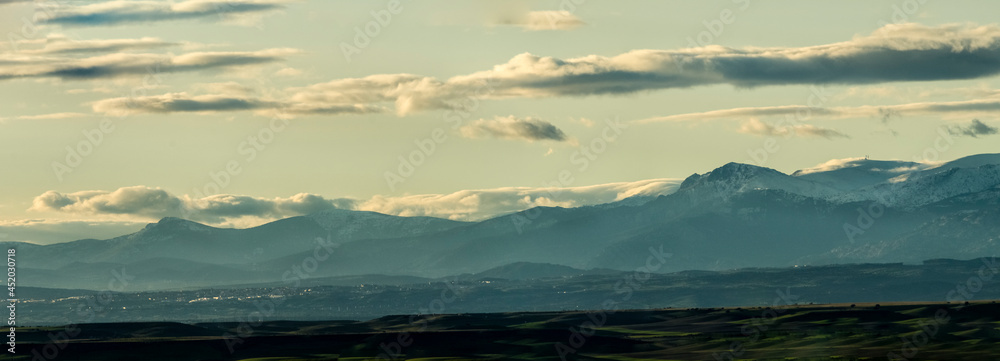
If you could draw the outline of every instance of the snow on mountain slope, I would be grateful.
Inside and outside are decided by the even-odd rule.
[[[688,177],[681,185],[678,192],[686,192],[700,199],[727,199],[736,194],[751,190],[766,189],[776,189],[804,196],[823,199],[831,197],[839,193],[836,189],[813,181],[790,176],[773,169],[738,163],[729,163],[710,172],[701,175],[697,174]]]
[[[922,206],[967,193],[978,192],[1000,185],[1000,154],[981,154],[966,157],[939,164],[889,160],[887,161],[855,158],[832,160],[815,167],[796,171],[791,176],[829,186],[841,192],[824,198],[837,203],[874,201],[887,206],[912,208]]]
[[[849,158],[847,159],[835,159],[814,167],[795,171],[790,175],[801,179],[808,180],[829,186],[837,190],[846,191],[854,190],[884,182],[901,175],[930,168],[930,165],[923,163],[889,160],[873,160],[861,158]]]
[[[922,206],[960,195],[990,189],[1000,185],[1000,165],[985,165],[980,167],[958,168],[946,168],[942,167],[918,172],[903,174],[888,181],[841,194],[830,199],[836,202],[876,201],[887,206],[910,208]]]
[[[407,236],[438,232],[467,224],[466,222],[456,221],[430,217],[407,217],[393,216],[374,212],[337,209],[330,209],[305,216],[305,217],[314,221],[320,226],[340,238],[351,238],[355,239],[368,238],[387,238]]]
[[[938,165],[930,168],[930,171],[939,170],[946,170],[952,168],[970,168],[979,167],[985,165],[989,165],[1000,164],[1000,153],[995,153],[993,154],[981,154],[968,156]]]

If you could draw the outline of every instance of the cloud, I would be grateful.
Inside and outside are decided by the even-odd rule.
[[[372,113],[379,113],[388,111],[381,103],[395,102],[397,110],[405,112],[414,107],[444,107],[444,104],[426,105],[430,100],[426,100],[415,94],[422,88],[432,88],[438,86],[428,83],[428,78],[405,74],[395,74],[353,79],[346,79],[312,85],[305,87],[287,89],[285,98],[279,100],[245,96],[228,91],[220,91],[215,94],[193,95],[184,92],[131,98],[123,97],[98,101],[93,104],[94,111],[113,114],[187,112],[261,110],[260,114],[265,115],[285,114],[290,115],[326,115]]]
[[[303,71],[301,70],[289,67],[286,67],[275,72],[274,75],[286,77],[295,77],[299,76],[303,74]]]
[[[754,118],[743,122],[739,131],[743,133],[764,136],[775,136],[788,137],[792,136],[809,137],[821,137],[829,139],[838,138],[850,138],[849,136],[836,130],[817,126],[809,124],[801,124],[781,125],[777,126],[766,123]]]
[[[229,94],[250,95],[256,93],[256,88],[233,81],[227,81],[229,82],[207,83],[200,83],[192,85],[192,88],[201,90],[205,90],[209,92]]]
[[[857,86],[851,87],[833,96],[833,100],[837,101],[841,101],[852,98],[870,101],[874,98],[890,98],[900,100],[918,98],[943,97],[949,97],[961,99],[965,99],[986,98],[1000,96],[1000,90],[990,88],[985,84],[979,84],[978,86],[960,87],[956,87],[950,88],[939,85],[927,86],[918,86],[912,85],[900,86],[890,85],[868,86]]]
[[[228,219],[249,216],[267,218],[277,218],[314,213],[331,208],[350,209],[354,208],[354,200],[342,198],[336,199],[327,199],[321,196],[310,194],[301,193],[287,198],[274,198],[270,199],[246,196],[228,195],[215,195],[195,200],[189,202],[190,212],[209,219],[216,218]]]
[[[163,95],[140,97],[123,97],[107,99],[98,101],[93,104],[93,111],[109,114],[124,115],[135,113],[163,113],[186,112],[203,112],[253,110],[278,107],[279,103],[253,98],[234,97],[215,95],[189,96],[185,93],[169,93]]]
[[[147,37],[136,39],[95,39],[83,40],[73,39],[60,35],[49,35],[45,38],[21,40],[14,42],[14,50],[19,53],[24,54],[49,55],[64,55],[94,53],[114,53],[138,50],[146,50],[179,46],[185,44],[174,42],[168,42],[157,38]]]
[[[123,214],[156,217],[180,214],[183,206],[182,200],[173,196],[161,189],[137,186],[121,188],[112,192],[98,191],[84,191],[67,194],[50,191],[44,193],[33,200],[32,207],[28,210],[39,211],[49,210],[74,213],[93,214],[106,214],[119,215]]]
[[[518,14],[509,18],[499,21],[497,25],[509,25],[516,26],[528,31],[559,30],[571,30],[579,27],[585,25],[583,21],[569,11],[529,11],[529,12]]]
[[[544,188],[540,187],[510,187],[474,190],[464,190],[446,194],[429,194],[392,197],[377,196],[359,203],[357,209],[401,216],[427,216],[467,221],[476,221],[540,206],[576,207],[600,204],[617,201],[633,196],[655,196],[672,193],[680,185],[681,179],[652,179],[640,181],[612,183],[589,186]]]
[[[346,198],[329,199],[309,194],[299,194],[286,198],[267,198],[233,195],[214,195],[196,199],[186,196],[176,196],[162,189],[142,186],[122,187],[113,191],[83,191],[63,194],[55,191],[48,191],[34,198],[29,211],[56,212],[82,216],[108,215],[115,216],[132,216],[149,219],[158,219],[164,217],[182,217],[197,221],[216,223],[247,217],[274,219],[312,213],[331,208],[353,208],[354,201]]]
[[[851,157],[853,158],[833,159],[812,167],[795,171],[792,175],[799,176],[810,174],[825,172],[849,168],[870,167],[874,164],[887,163],[887,161],[871,161],[863,157]],[[941,162],[928,161],[927,160],[920,162],[906,162],[900,161],[901,166],[895,168],[887,169],[872,168],[870,169],[889,173],[902,174],[931,168],[940,164]]]
[[[773,85],[810,84],[869,84],[890,82],[968,79],[991,76],[1000,72],[1000,26],[946,25],[931,27],[915,24],[887,25],[873,34],[834,44],[793,48],[729,48],[718,46],[672,50],[635,50],[612,57],[593,55],[567,59],[521,54],[491,69],[452,77],[445,80],[410,74],[379,74],[358,78],[348,78],[288,89],[282,103],[299,109],[302,114],[343,113],[345,109],[394,109],[399,116],[422,110],[460,108],[463,101],[486,99],[529,98],[628,94],[645,91],[723,84],[744,88]],[[812,111],[823,112],[827,109],[813,107]]]
[[[1000,98],[989,98],[961,101],[937,102],[923,102],[893,105],[842,107],[815,107],[794,105],[784,106],[750,107],[716,110],[704,112],[677,114],[668,116],[648,118],[635,121],[637,123],[702,121],[725,119],[745,119],[753,117],[782,116],[794,116],[804,119],[813,117],[850,118],[873,117],[885,122],[890,118],[906,116],[943,115],[963,116],[994,113],[1000,109]]]
[[[208,113],[234,111],[260,111],[260,114],[275,116],[297,114],[322,114],[331,115],[352,113],[357,114],[383,112],[383,108],[366,105],[324,105],[296,104],[242,95],[190,95],[183,92],[151,96],[129,97],[122,97],[100,100],[92,104],[92,108],[96,112],[121,116],[139,113],[174,113],[183,112]]]
[[[118,53],[81,58],[38,56],[9,53],[0,53],[0,80],[26,78],[56,78],[64,80],[78,80],[112,78],[124,76],[151,75],[163,73],[190,72],[229,68],[233,67],[277,62],[299,52],[294,49],[281,48],[249,52],[195,52],[178,55]]]
[[[73,26],[101,26],[179,20],[220,18],[231,19],[246,15],[281,9],[291,1],[283,0],[190,0],[174,2],[134,0],[130,1],[116,0],[75,6],[71,5],[63,5],[55,9],[54,13],[44,21],[44,23]]]
[[[727,84],[740,87],[799,84],[866,84],[901,81],[920,81],[975,78],[996,75],[1000,70],[1000,26],[947,25],[932,27],[915,24],[888,25],[873,34],[834,44],[794,48],[748,48],[738,49],[715,46],[674,50],[636,50],[612,57],[594,55],[569,59],[522,54],[490,70],[450,79],[449,83],[457,84],[490,76],[503,86],[496,96],[534,97],[632,93],[638,91],[718,84]]]
[[[976,138],[980,136],[993,135],[998,133],[998,128],[986,124],[977,119],[973,119],[970,125],[966,126],[952,126],[948,127],[948,132],[953,135],[966,136]]]
[[[37,115],[19,116],[15,119],[28,120],[45,120],[62,119],[66,119],[82,117],[87,116],[86,114],[70,112],[64,112],[60,113],[44,114]]]
[[[557,127],[550,123],[545,121],[529,117],[525,118],[519,118],[514,116],[500,117],[498,116],[491,120],[483,119],[473,121],[459,129],[460,133],[465,137],[470,138],[474,138],[491,137],[503,139],[523,140],[531,142],[543,140],[564,141],[568,140],[566,134]]]

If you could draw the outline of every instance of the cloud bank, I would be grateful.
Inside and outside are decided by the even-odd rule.
[[[30,211],[51,211],[83,216],[105,215],[134,216],[149,219],[157,219],[170,216],[186,218],[197,221],[213,223],[220,223],[232,218],[251,217],[275,219],[311,213],[331,208],[352,208],[355,201],[346,199],[327,199],[320,196],[305,194],[299,194],[286,198],[265,198],[231,195],[215,195],[197,199],[186,196],[176,196],[162,189],[142,186],[122,187],[113,191],[84,191],[69,193],[49,191],[34,198]]]
[[[575,207],[613,202],[634,196],[654,196],[672,193],[680,183],[680,179],[652,179],[644,181],[613,183],[590,186],[553,188],[511,187],[493,189],[465,190],[447,194],[429,194],[392,197],[376,196],[366,200],[343,198],[327,198],[320,195],[302,193],[287,197],[266,198],[241,195],[214,195],[201,198],[174,195],[162,189],[143,186],[124,187],[111,191],[83,191],[68,193],[48,191],[34,198],[30,211],[39,212],[53,212],[75,217],[113,217],[120,221],[154,220],[164,217],[179,217],[216,225],[255,225],[277,219],[313,213],[332,208],[369,211],[401,216],[427,216],[469,221],[480,220],[537,206]]]
[[[594,55],[565,59],[523,53],[490,69],[443,80],[411,74],[380,74],[359,78],[340,79],[298,88],[285,89],[288,97],[281,102],[300,109],[332,109],[335,113],[345,107],[393,108],[399,116],[422,110],[455,108],[461,100],[474,96],[481,99],[528,98],[630,94],[638,92],[721,84],[744,88],[774,85],[817,84],[869,84],[891,82],[969,79],[992,76],[1000,72],[1000,26],[948,25],[933,27],[916,24],[888,25],[872,34],[833,44],[792,48],[729,48],[718,46],[672,50],[635,50],[612,57]]]

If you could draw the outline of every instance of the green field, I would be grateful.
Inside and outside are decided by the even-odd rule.
[[[896,304],[818,305],[765,308],[630,310],[579,312],[547,312],[438,315],[421,319],[427,323],[409,324],[407,316],[390,316],[367,321],[294,322],[276,321],[252,325],[229,323],[184,324],[172,323],[80,324],[78,333],[66,342],[47,342],[58,327],[19,329],[17,355],[12,360],[31,360],[33,352],[50,355],[57,349],[55,360],[214,360],[265,361],[288,360],[364,360],[373,358],[436,361],[479,360],[561,360],[560,353],[568,360],[869,360],[886,359],[890,351],[911,360],[990,360],[1000,353],[1000,306],[990,301],[968,305],[946,304]],[[243,331],[245,338],[233,338]]]

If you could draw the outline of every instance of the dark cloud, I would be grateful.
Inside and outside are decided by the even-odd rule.
[[[282,0],[189,0],[177,2],[151,1],[113,1],[75,6],[65,5],[55,10],[54,14],[44,22],[62,25],[83,26],[116,25],[136,23],[196,19],[205,19],[237,16],[242,14],[257,13],[283,8],[288,1]]]
[[[1000,70],[1000,27],[993,25],[986,26],[952,25],[929,27],[916,24],[886,25],[875,34],[833,44],[794,48],[750,48],[738,49],[715,46],[674,50],[636,50],[612,57],[594,55],[571,59],[563,59],[522,54],[491,70],[451,79],[449,83],[459,84],[467,80],[492,76],[500,85],[496,96],[516,96],[531,97],[630,93],[647,90],[718,84],[728,84],[739,87],[799,84],[866,84],[886,82],[967,79],[996,75]]]
[[[899,111],[892,108],[886,107],[882,107],[878,109],[879,115],[883,123],[886,124],[894,117],[899,117]]]
[[[254,52],[197,52],[178,55],[154,54],[138,54],[122,53],[79,58],[41,57],[5,53],[0,55],[0,79],[35,78],[59,78],[65,80],[81,80],[143,75],[155,75],[163,73],[189,72],[228,68],[240,66],[271,63],[281,61],[298,52],[294,49],[268,49]]]
[[[947,25],[932,27],[915,24],[886,25],[874,34],[832,44],[797,48],[750,48],[738,49],[715,46],[674,50],[636,50],[611,57],[592,55],[568,59],[521,54],[488,70],[453,77],[446,80],[409,74],[379,74],[358,78],[341,79],[287,90],[288,98],[282,103],[315,109],[380,109],[391,106],[400,115],[422,110],[454,108],[466,99],[536,98],[614,94],[627,94],[644,91],[721,84],[743,87],[801,84],[867,84],[888,82],[967,79],[991,76],[1000,72],[1000,26]],[[894,115],[875,111],[875,116],[884,117]]]
[[[170,93],[162,95],[133,97],[123,97],[100,100],[92,105],[93,111],[109,114],[122,115],[138,113],[219,112],[234,111],[258,111],[273,116],[302,114],[319,115],[325,115],[375,113],[385,111],[381,107],[362,105],[333,105],[298,103],[290,103],[272,100],[267,100],[244,95],[200,95],[192,96],[185,93]]]
[[[253,110],[278,107],[278,103],[258,99],[211,95],[190,97],[184,93],[170,93],[164,95],[141,97],[124,97],[108,99],[97,102],[93,107],[95,111],[107,113],[128,114],[133,112],[152,113],[195,112]]]
[[[545,140],[562,141],[568,140],[566,134],[557,127],[548,122],[533,118],[519,118],[512,116],[506,117],[497,117],[491,120],[484,119],[480,119],[462,127],[460,131],[463,136],[471,138],[488,137],[533,141]]]
[[[960,136],[967,136],[975,138],[982,136],[993,135],[998,133],[998,128],[986,124],[977,119],[973,119],[970,125],[966,126],[952,126],[948,128],[949,134]]]

